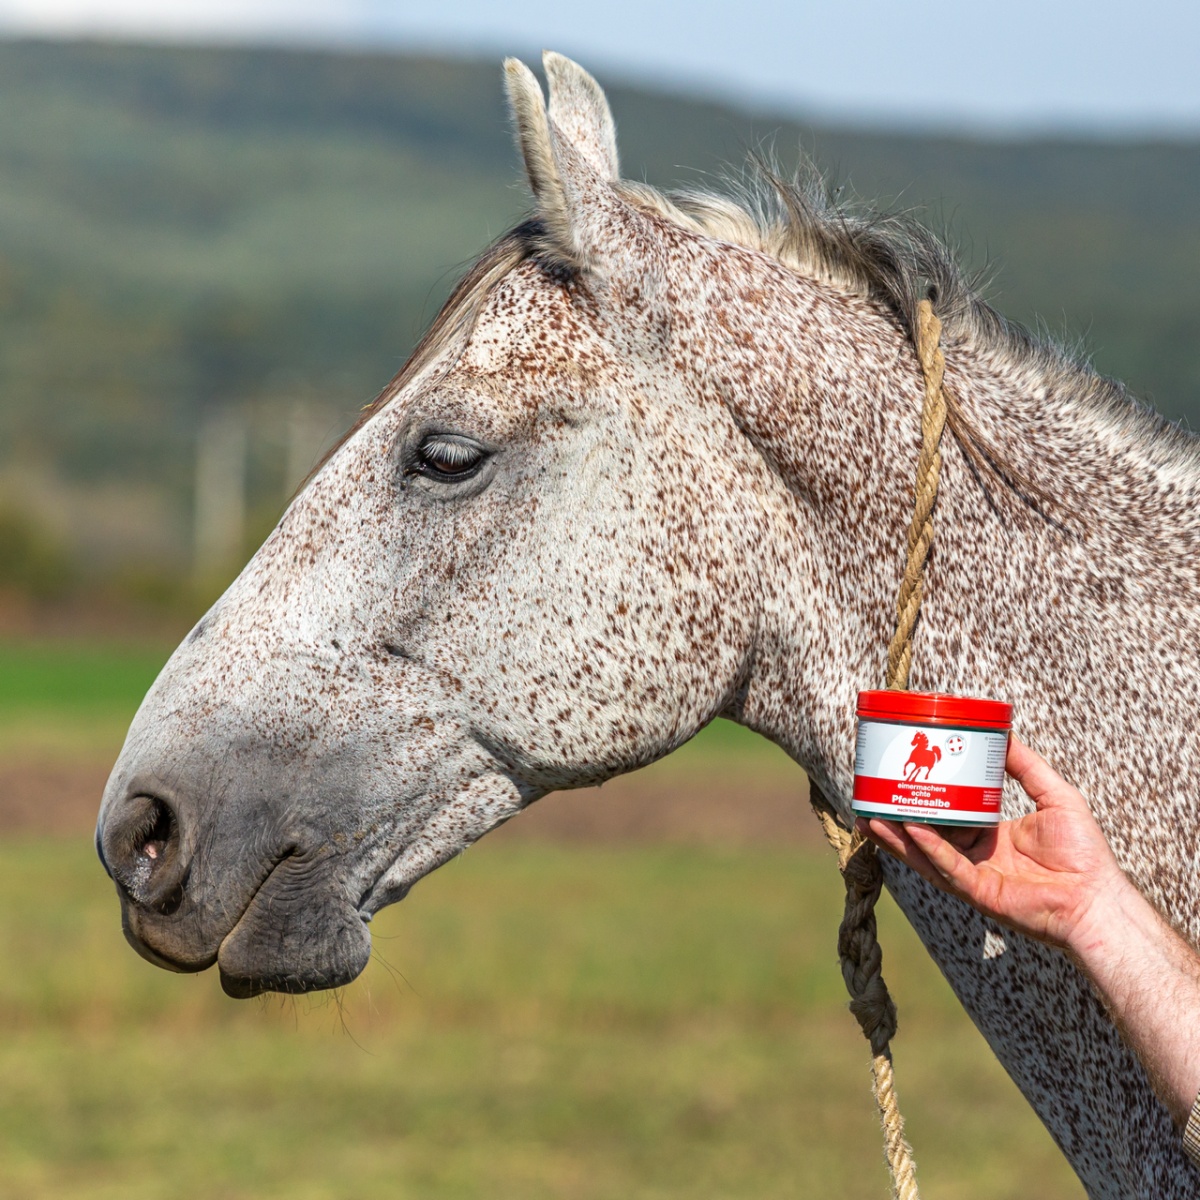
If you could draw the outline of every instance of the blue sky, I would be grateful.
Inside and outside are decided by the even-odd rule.
[[[511,4],[484,0],[0,0],[0,30],[10,33],[270,41],[435,50],[497,58],[506,52],[531,57],[544,45],[572,55],[601,76],[713,94],[784,112],[865,123],[1010,132],[1079,131],[1200,135],[1200,2],[1184,0],[1006,0],[996,3],[875,0],[685,0],[523,0]]]

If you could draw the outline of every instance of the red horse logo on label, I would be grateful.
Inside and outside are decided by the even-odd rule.
[[[928,781],[931,769],[941,760],[941,749],[936,746],[930,747],[927,736],[924,732],[916,732],[911,744],[913,748],[904,769],[906,782],[915,782],[921,771],[925,772],[926,781]]]

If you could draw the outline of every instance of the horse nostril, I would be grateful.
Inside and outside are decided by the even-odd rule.
[[[176,826],[172,813],[162,801],[151,798],[147,821],[148,827],[140,839],[140,845],[135,843],[135,851],[147,857],[152,863],[161,857],[175,836]]]
[[[118,884],[139,904],[164,910],[177,905],[187,866],[183,860],[179,823],[175,810],[165,801],[157,797],[138,795],[130,798],[106,820],[100,843],[101,858]]]

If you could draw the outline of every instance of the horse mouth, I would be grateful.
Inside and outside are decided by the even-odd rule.
[[[357,977],[368,963],[371,943],[366,921],[353,898],[335,874],[333,857],[293,853],[278,861],[256,890],[234,926],[221,941],[216,958],[223,990],[233,998],[248,998],[268,992],[299,994],[343,986]]]
[[[196,959],[173,957],[154,946],[135,928],[136,916],[131,917],[129,901],[122,896],[122,931],[128,944],[141,958],[162,969],[177,973],[195,973],[205,970],[216,961],[216,954]]]
[[[142,958],[161,968],[180,973],[196,973],[218,965],[222,989],[233,998],[249,998],[268,992],[297,994],[343,986],[363,971],[371,951],[365,916],[338,880],[332,856],[315,856],[292,850],[271,864],[249,897],[233,924],[223,936],[190,936],[202,931],[199,912],[185,904],[178,913],[167,916],[140,905],[122,890],[122,927],[127,941]]]

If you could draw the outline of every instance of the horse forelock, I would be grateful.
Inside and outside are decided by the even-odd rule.
[[[494,287],[519,265],[544,248],[544,231],[541,222],[530,220],[505,233],[488,247],[465,272],[401,368],[376,397],[362,408],[357,418],[319,459],[297,489],[296,495],[301,493],[339,449],[417,376],[439,358],[464,345]]]

